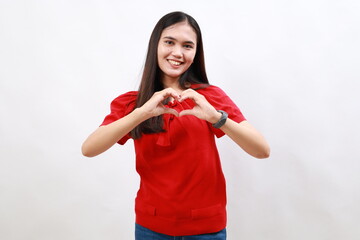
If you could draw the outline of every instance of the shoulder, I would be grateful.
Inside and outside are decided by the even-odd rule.
[[[192,85],[191,88],[195,90],[201,94],[207,97],[221,97],[226,96],[225,92],[219,87],[214,85],[196,84]]]
[[[124,98],[129,99],[135,98],[135,100],[138,94],[138,91],[130,91],[125,93],[124,93],[120,95],[116,98],[114,99],[120,99]]]
[[[120,102],[129,102],[136,101],[136,100],[138,93],[137,91],[131,91],[124,93],[120,95],[113,100],[113,102],[117,103]]]
[[[138,93],[137,91],[130,91],[120,95],[111,101],[111,108],[114,109],[120,108],[124,108],[126,109],[130,107],[130,108],[135,106]]]
[[[232,106],[237,108],[235,103],[232,100],[220,87],[213,85],[207,85],[202,87],[196,88],[192,88],[195,90],[206,98],[208,102],[218,109],[222,109],[226,106]]]
[[[110,114],[107,115],[101,125],[106,125],[115,121],[123,117],[129,113],[133,110],[136,104],[137,92],[133,91],[125,93],[124,93],[112,100],[110,107]]]

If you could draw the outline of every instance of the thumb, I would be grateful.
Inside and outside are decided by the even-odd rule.
[[[169,108],[165,108],[164,110],[164,114],[167,113],[168,114],[172,114],[176,116],[179,116],[179,114],[175,109]]]
[[[195,117],[194,110],[192,109],[187,109],[189,110],[184,110],[179,113],[180,118],[181,116],[190,115],[194,115]]]

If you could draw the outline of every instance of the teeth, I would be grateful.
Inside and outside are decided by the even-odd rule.
[[[182,63],[171,60],[167,60],[172,64],[178,66]]]

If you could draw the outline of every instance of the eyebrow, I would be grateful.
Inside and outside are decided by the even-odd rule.
[[[162,38],[178,41],[177,40],[177,39],[173,37],[169,36],[166,36]],[[195,43],[191,41],[185,41],[184,43],[195,45]]]

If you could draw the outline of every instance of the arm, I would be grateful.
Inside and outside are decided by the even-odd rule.
[[[173,114],[177,116],[178,114],[176,110],[170,108],[166,108],[162,103],[162,101],[169,97],[176,99],[179,97],[175,90],[168,88],[161,91],[155,93],[144,105],[140,107],[135,109],[129,114],[124,117],[117,120],[105,126],[102,126],[95,130],[85,141],[82,146],[82,154],[87,157],[93,157],[98,155],[109,149],[112,146],[120,139],[127,134],[134,128],[142,122],[152,117],[167,113]]]
[[[248,122],[244,121],[237,123],[231,119],[227,119],[226,122],[220,129],[226,134],[246,152],[252,156],[260,159],[264,158],[268,158],[270,154],[270,148],[264,137]]]
[[[231,119],[227,119],[226,122],[220,129],[226,134],[246,152],[252,156],[258,158],[265,158],[269,157],[270,152],[270,148],[268,144],[262,135],[253,127],[247,121],[243,121],[239,123],[237,123]],[[221,115],[206,99],[204,96],[191,89],[188,89],[181,94],[180,102],[188,98],[192,99],[196,105],[193,109],[189,110],[185,110],[180,113],[179,116],[189,115],[193,115],[199,118],[207,121],[213,124],[217,122],[220,119]]]
[[[85,141],[82,146],[82,154],[87,157],[93,157],[98,155],[102,153],[107,150],[139,124],[147,119],[146,114],[138,108],[126,116],[120,119],[105,126],[101,126],[92,133]]]

